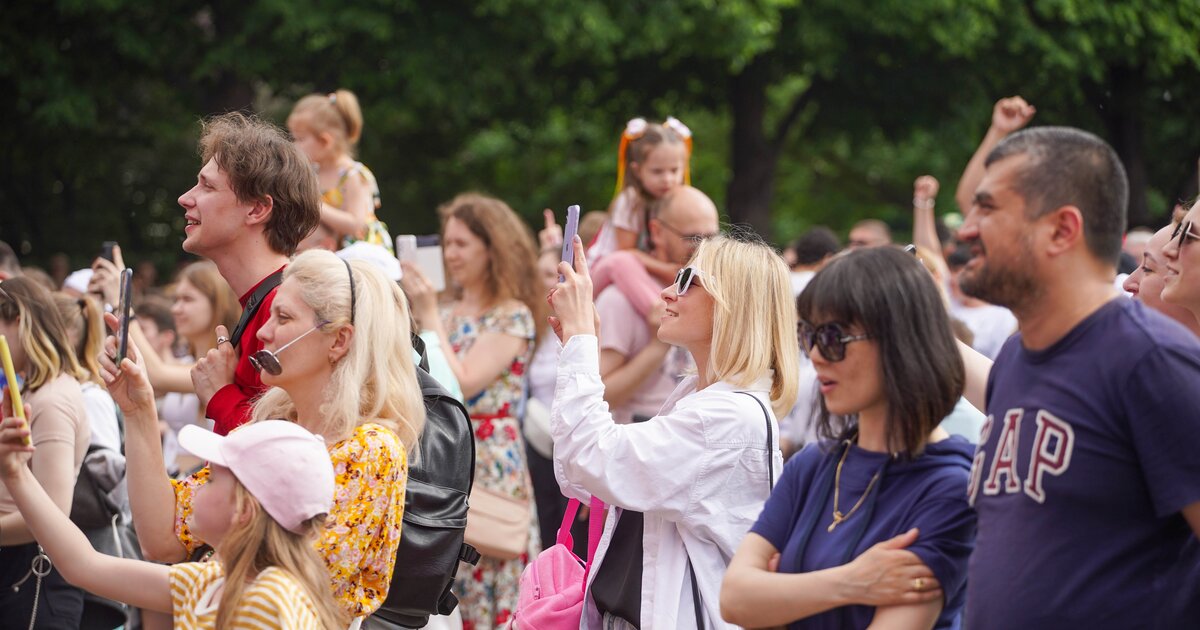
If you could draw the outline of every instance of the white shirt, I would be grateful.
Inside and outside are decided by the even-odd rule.
[[[646,630],[696,627],[688,568],[689,557],[695,568],[707,628],[735,628],[720,618],[719,588],[730,558],[759,515],[769,493],[768,456],[777,479],[783,464],[777,441],[778,427],[769,403],[770,374],[744,388],[722,381],[696,392],[696,376],[685,379],[668,398],[658,416],[645,423],[616,425],[603,398],[597,337],[578,334],[568,340],[561,354],[551,419],[556,477],[564,494],[587,502],[592,494],[611,506],[644,512],[641,627]],[[621,510],[612,508],[609,512],[589,577],[589,585],[606,553]],[[580,628],[600,628],[600,616],[589,596]],[[737,391],[751,392],[767,408],[767,415],[755,401]],[[767,420],[772,432],[769,455],[767,447]]]

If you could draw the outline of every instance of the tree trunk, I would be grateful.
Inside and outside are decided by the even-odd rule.
[[[756,60],[743,69],[741,73],[730,78],[730,102],[732,114],[732,153],[731,157],[732,177],[727,193],[727,209],[731,223],[747,223],[768,241],[773,237],[771,207],[774,191],[774,181],[779,153],[768,139],[765,127],[767,77],[763,61]]]
[[[1150,227],[1156,223],[1151,215],[1146,194],[1148,183],[1147,165],[1143,147],[1143,132],[1141,99],[1145,93],[1141,70],[1125,66],[1114,66],[1109,68],[1109,87],[1111,94],[1103,102],[1101,114],[1107,128],[1109,139],[1125,167],[1129,186],[1127,228],[1142,226]]]

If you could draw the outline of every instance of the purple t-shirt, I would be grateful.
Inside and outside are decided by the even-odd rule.
[[[965,596],[965,575],[975,533],[975,515],[967,503],[966,494],[970,462],[974,447],[961,436],[928,445],[923,455],[912,460],[893,459],[888,455],[852,446],[843,465],[838,508],[845,513],[858,501],[873,476],[886,464],[884,471],[872,492],[855,513],[829,533],[833,510],[833,472],[842,453],[842,445],[826,442],[811,444],[787,462],[782,474],[751,531],[765,538],[781,553],[779,573],[809,572],[843,565],[876,544],[916,527],[920,529],[919,540],[909,548],[931,569],[945,590],[947,601],[935,628],[957,628]],[[866,628],[874,618],[874,607],[850,605],[788,624],[790,629],[823,629]],[[810,536],[805,544],[805,524],[815,518]]]
[[[1181,326],[1139,303],[1120,297],[1101,307],[1050,348],[1035,352],[1024,349],[1019,334],[1007,341],[989,375],[986,421],[972,470],[970,496],[978,514],[979,533],[969,569],[967,625],[972,630],[1078,628],[1192,628],[1200,626],[1200,560],[1193,534],[1179,510],[1200,499],[1200,343]]]

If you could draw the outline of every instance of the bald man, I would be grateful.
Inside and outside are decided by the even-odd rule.
[[[650,417],[656,414],[674,388],[678,376],[671,367],[676,362],[666,360],[672,347],[656,339],[660,312],[656,307],[648,319],[640,316],[630,301],[614,284],[603,290],[596,299],[596,308],[602,323],[600,368],[605,390],[605,397],[617,423],[628,423],[636,416]],[[690,258],[700,240],[719,232],[719,220],[717,208],[710,198],[702,192],[689,186],[682,186],[675,189],[662,198],[652,211],[649,228],[652,257],[676,267],[682,267]]]

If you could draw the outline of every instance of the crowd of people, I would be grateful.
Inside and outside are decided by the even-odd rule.
[[[390,609],[415,610],[428,628],[502,628],[1188,628],[1200,621],[1200,282],[1200,204],[1179,206],[1168,225],[1127,233],[1128,184],[1114,149],[1091,133],[1067,127],[1028,127],[1037,110],[1019,96],[998,100],[987,133],[956,184],[962,224],[947,230],[934,209],[940,182],[927,174],[914,179],[911,244],[894,244],[890,226],[874,218],[852,225],[845,245],[829,227],[815,226],[779,250],[746,227],[722,227],[717,205],[689,179],[693,132],[677,119],[630,121],[619,136],[617,188],[607,210],[588,213],[566,234],[551,210],[536,233],[501,199],[468,191],[440,206],[440,268],[407,257],[379,217],[382,197],[374,176],[354,155],[364,121],[355,94],[342,90],[298,100],[284,129],[237,112],[205,121],[196,186],[182,194],[185,252],[197,258],[161,288],[142,273],[129,305],[121,273],[139,254],[111,247],[88,268],[58,280],[25,266],[0,242],[0,330],[12,352],[0,423],[0,628],[399,628]],[[430,400],[455,400],[470,428],[473,484],[441,491],[470,497],[465,519],[450,515],[454,535],[404,539],[436,507],[409,479],[414,468],[438,469],[419,446],[453,418]],[[450,592],[430,606],[394,584],[418,568],[404,550],[434,544],[463,561],[449,569]],[[548,575],[538,555],[577,556]],[[552,615],[530,603],[559,595],[566,603]]]

